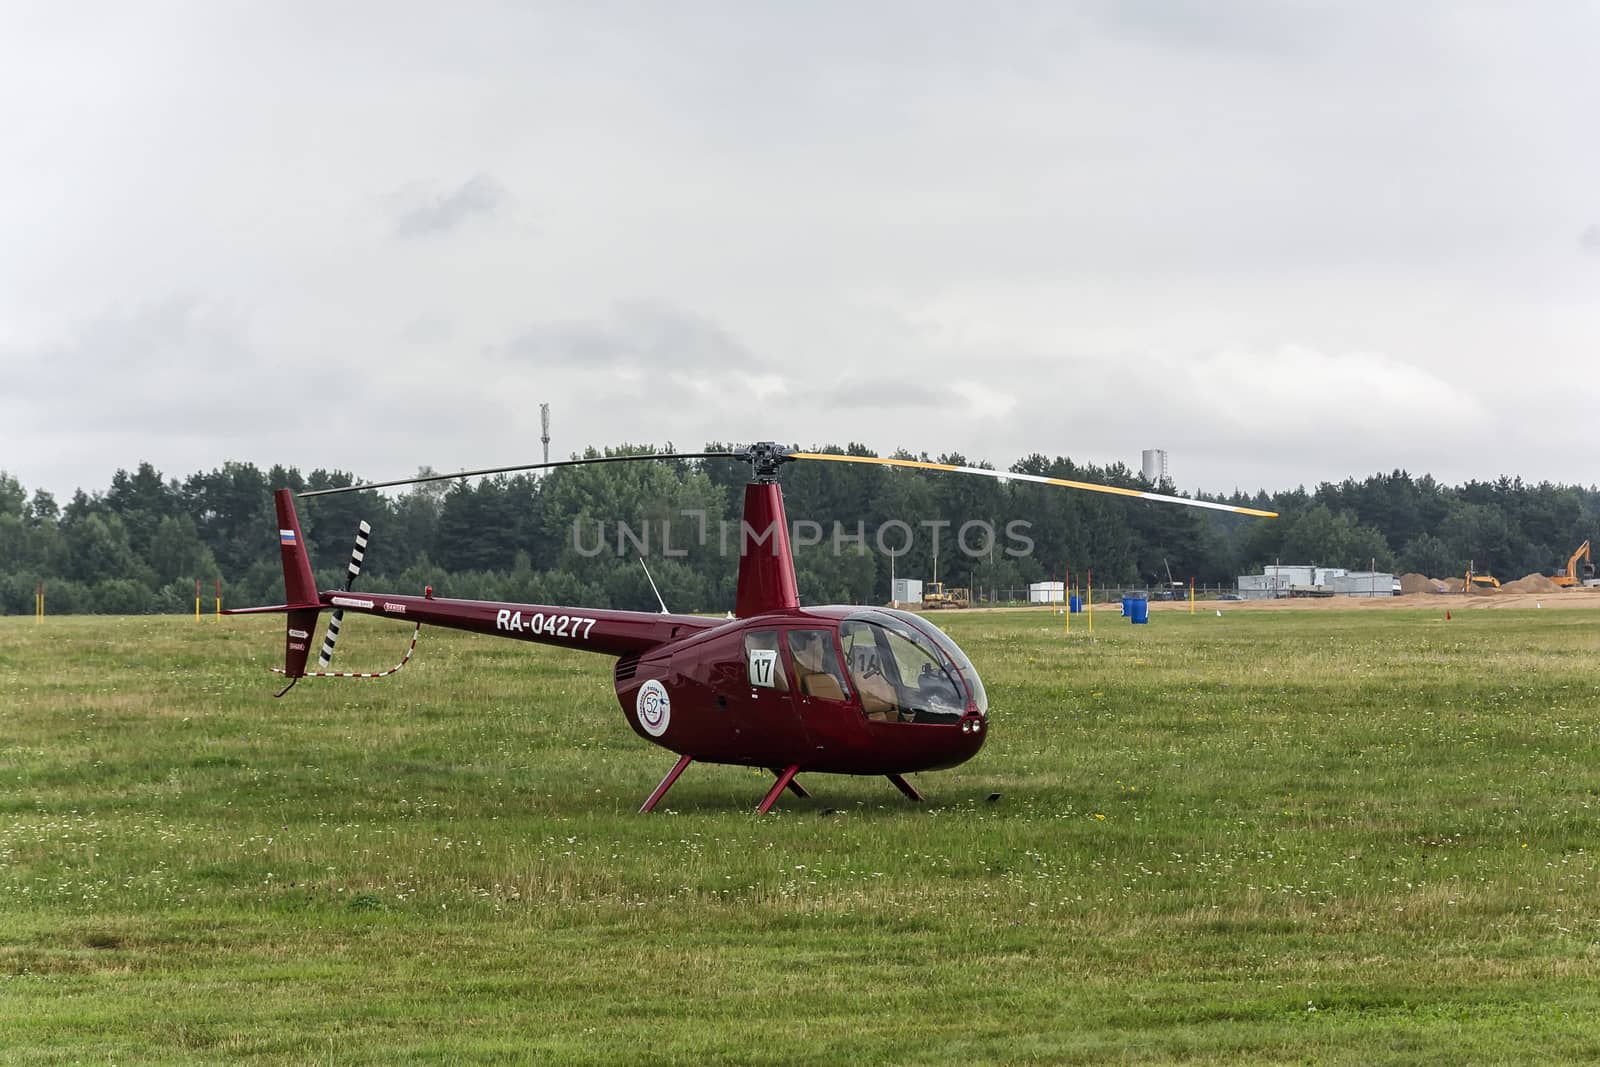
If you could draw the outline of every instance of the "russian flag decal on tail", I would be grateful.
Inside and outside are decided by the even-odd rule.
[[[280,544],[295,545],[297,542],[295,531],[291,529],[280,529]]]

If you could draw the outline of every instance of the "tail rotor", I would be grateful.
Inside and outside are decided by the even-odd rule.
[[[319,613],[325,609],[324,599],[317,591],[313,572],[293,504],[293,493],[285,488],[274,493],[287,602],[283,604],[230,609],[224,615],[286,614],[287,620],[284,666],[271,668],[273,672],[288,677],[288,684],[274,695],[282,697],[303,677],[383,678],[391,675],[405,666],[413,654],[420,629],[420,621],[415,628],[411,642],[400,663],[386,671],[357,673],[307,669],[312,633],[317,628]],[[348,567],[344,589],[347,593],[360,573],[370,534],[370,525],[363,521],[359,525],[356,541]],[[335,607],[319,657],[319,667],[328,667],[335,648],[343,614],[341,608]],[[361,601],[367,608],[371,602]]]
[[[344,590],[349,593],[360,573],[371,532],[370,524],[361,520],[348,566]],[[318,668],[325,671],[330,665],[341,627],[344,613],[342,609],[335,609],[331,615],[328,629],[319,653]]]

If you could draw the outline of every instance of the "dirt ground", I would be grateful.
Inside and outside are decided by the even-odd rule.
[[[1509,609],[1600,610],[1600,588],[1575,588],[1536,593],[1503,591],[1464,593],[1419,593],[1376,598],[1340,596],[1321,598],[1295,598],[1233,601],[1197,600],[1194,606],[1195,613],[1241,611],[1434,610],[1450,612]],[[976,612],[1028,612],[1049,613],[1052,609],[1043,605],[936,611],[927,613],[936,618],[946,615],[955,616]],[[1188,601],[1151,601],[1148,606],[1151,613],[1188,612]],[[1117,617],[1121,611],[1117,603],[1096,603],[1096,615]]]
[[[1498,591],[1487,593],[1418,593],[1376,598],[1355,597],[1301,598],[1249,601],[1196,601],[1195,611],[1264,610],[1270,611],[1431,609],[1457,611],[1516,609],[1600,610],[1600,589],[1574,588],[1539,593]],[[1188,611],[1188,603],[1151,602],[1150,611]],[[1110,604],[1109,609],[1115,614],[1118,606]]]

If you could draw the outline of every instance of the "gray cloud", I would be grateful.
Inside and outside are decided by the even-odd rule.
[[[158,424],[177,429],[217,429],[236,424],[241,412],[274,378],[270,368],[249,342],[247,324],[234,309],[195,295],[179,295],[125,309],[112,309],[76,324],[65,338],[29,349],[11,351],[5,361],[17,370],[7,394],[22,422],[44,430],[52,423],[50,402],[68,397],[81,420],[75,430],[133,429]]]
[[[835,385],[822,395],[821,399],[828,407],[856,411],[880,411],[911,408],[919,408],[931,412],[951,403],[950,391],[931,384],[870,377],[859,377],[847,374],[841,376]]]
[[[420,315],[403,324],[400,334],[406,341],[420,345],[434,344],[449,340],[456,335],[456,325],[447,318],[430,315]]]
[[[1092,0],[1087,9],[1107,26],[1130,36],[1186,48],[1295,60],[1320,50],[1331,33],[1334,20],[1313,6],[1268,3],[1237,5],[1196,0]]]
[[[330,6],[314,31],[283,5],[248,5],[160,20],[43,15],[0,37],[0,127],[21,167],[0,168],[0,411],[10,429],[0,461],[31,485],[97,487],[141,456],[181,472],[229,459],[337,466],[383,475],[514,462],[538,451],[538,403],[552,404],[556,453],[627,440],[847,440],[1009,461],[1035,451],[1136,464],[1141,447],[1169,447],[1181,486],[1279,486],[1402,465],[1453,480],[1500,473],[1585,482],[1600,394],[1571,393],[1552,420],[1549,385],[1600,348],[1600,316],[1572,260],[1596,261],[1600,141],[1589,135],[1600,74],[1590,55],[1600,22],[1593,5],[1555,0],[1538,17],[1497,5],[1266,4],[1241,0],[1011,5],[980,13],[948,0],[870,5],[507,5],[467,18],[443,7],[410,9],[375,41],[368,15]],[[929,391],[947,388],[960,419],[929,420]],[[406,175],[444,178],[384,197]],[[517,221],[536,202],[538,234]]]
[[[720,367],[734,372],[754,369],[755,359],[749,351],[717,324],[696,315],[656,303],[630,302],[617,305],[608,316],[600,319],[557,321],[536,325],[515,336],[505,349],[513,357],[546,365],[573,365],[596,368],[645,367],[655,369]]]
[[[170,477],[180,477],[233,460],[301,467],[355,470],[375,477],[430,462],[444,469],[478,466],[476,458],[508,443],[493,436],[528,436],[520,411],[457,367],[362,365],[360,361],[331,358],[303,362],[263,351],[249,320],[233,307],[197,294],[183,294],[129,308],[111,309],[77,324],[68,335],[49,344],[25,349],[0,347],[0,365],[7,367],[13,387],[0,392],[0,416],[13,430],[0,465],[39,485],[35,469],[55,472],[42,486],[62,497],[77,488],[103,490],[115,471],[148,460]],[[490,427],[487,437],[457,449],[455,440],[466,428]],[[424,442],[416,433],[420,425],[446,428],[438,438]]]
[[[511,203],[510,194],[492,176],[481,173],[472,177],[454,191],[442,196],[425,197],[421,202],[405,208],[396,215],[393,224],[394,235],[404,238],[415,238],[447,233],[478,217],[493,216],[504,212]]]

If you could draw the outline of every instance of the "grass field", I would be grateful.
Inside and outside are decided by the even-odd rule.
[[[1038,613],[941,616],[982,671],[992,699],[992,739],[966,767],[914,778],[930,802],[914,808],[883,780],[810,776],[811,802],[785,796],[769,818],[750,813],[771,776],[737,768],[693,766],[653,816],[634,814],[673,756],[638,739],[621,719],[605,659],[426,629],[412,666],[388,681],[309,681],[274,701],[281,619],[0,618],[0,1063],[262,1062],[850,1063],[1591,1061],[1600,1058],[1600,612],[1250,611],[1225,614],[1155,613],[1146,628],[1099,616],[1095,643]],[[340,654],[347,670],[391,666],[410,632],[380,619],[348,619]]]

